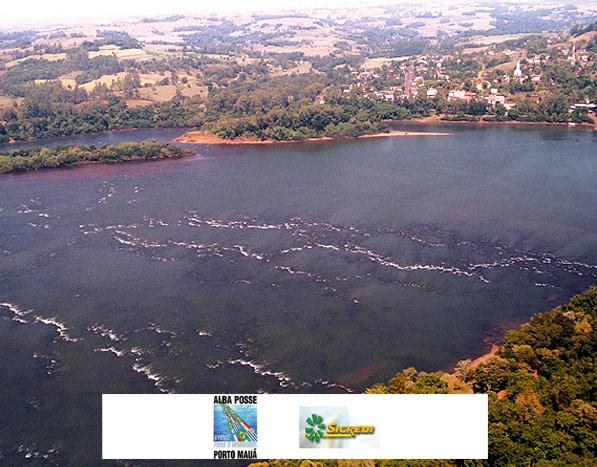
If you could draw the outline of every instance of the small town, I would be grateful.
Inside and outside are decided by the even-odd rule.
[[[440,55],[424,54],[413,59],[406,57],[398,61],[389,61],[379,68],[350,72],[350,84],[341,90],[344,96],[361,95],[368,98],[394,102],[407,101],[421,103],[427,101],[433,102],[433,108],[446,120],[473,120],[494,121],[519,120],[520,110],[538,104],[548,95],[557,107],[555,122],[590,123],[594,121],[594,89],[578,94],[572,102],[565,102],[567,93],[563,87],[564,73],[579,79],[591,80],[595,73],[597,52],[586,47],[587,43],[581,39],[559,42],[555,39],[546,39],[543,43],[517,47],[502,45],[469,50],[458,55],[448,54]]]

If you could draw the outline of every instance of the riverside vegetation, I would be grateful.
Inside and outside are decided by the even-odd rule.
[[[178,147],[167,144],[162,144],[149,140],[142,142],[130,142],[98,147],[91,145],[76,145],[59,147],[52,149],[41,147],[4,153],[0,153],[0,173],[21,172],[47,168],[53,168],[64,167],[96,162],[110,163],[135,160],[174,158],[195,154],[191,151],[186,151]]]
[[[453,374],[442,372],[426,373],[410,367],[398,373],[385,384],[376,384],[364,391],[369,394],[391,394],[414,393],[424,394],[469,393],[487,393],[489,397],[489,459],[464,461],[364,461],[360,464],[348,461],[275,461],[251,464],[252,467],[293,467],[350,465],[377,466],[448,466],[455,465],[536,466],[569,465],[584,466],[595,465],[597,446],[597,425],[595,356],[597,352],[597,288],[593,288],[572,298],[568,303],[546,312],[535,314],[529,322],[507,333],[503,344],[495,356],[473,368],[469,360],[460,362]]]

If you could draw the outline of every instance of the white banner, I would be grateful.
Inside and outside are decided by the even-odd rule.
[[[290,394],[228,395],[162,394],[157,395],[131,394],[103,394],[103,459],[110,459],[348,459],[487,459],[487,441],[488,419],[486,395],[451,394],[447,395],[310,395]]]

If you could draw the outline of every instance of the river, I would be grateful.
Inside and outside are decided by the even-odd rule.
[[[597,281],[596,133],[582,128],[441,125],[451,136],[402,137],[252,146],[191,146],[198,154],[184,159],[91,166],[0,176],[0,414],[0,459],[39,458],[60,464],[91,465],[100,457],[100,393],[137,392],[218,393],[358,391],[411,365],[424,370],[449,369],[460,359],[478,357],[507,330],[528,319],[534,312],[549,309]],[[98,144],[148,139],[171,141],[182,130],[144,130],[60,139],[43,145]],[[438,127],[418,125],[417,130],[437,131]],[[28,147],[23,144],[0,147],[4,150]]]

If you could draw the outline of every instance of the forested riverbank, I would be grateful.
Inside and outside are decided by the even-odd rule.
[[[597,421],[597,411],[595,407],[595,366],[594,357],[596,350],[597,288],[592,288],[572,298],[569,302],[550,311],[534,315],[529,322],[506,334],[504,345],[477,366],[469,360],[461,362],[453,375],[442,372],[426,373],[409,368],[398,373],[385,384],[376,384],[365,391],[370,394],[393,394],[414,393],[423,394],[472,393],[489,393],[489,460],[456,461],[452,460],[370,460],[361,465],[372,467],[398,466],[402,467],[512,465],[594,465],[595,425]],[[249,467],[298,467],[315,465],[323,467],[343,466],[343,461],[332,460],[311,462],[300,461],[276,460],[250,464]]]
[[[47,168],[57,168],[92,163],[111,163],[135,160],[142,160],[176,158],[194,154],[193,151],[184,150],[178,147],[148,140],[143,142],[131,142],[105,145],[98,147],[91,145],[78,145],[60,146],[52,149],[41,147],[0,153],[0,173],[21,172]]]
[[[387,131],[391,121],[405,121],[434,117],[439,121],[482,123],[515,123],[588,124],[592,121],[586,109],[570,113],[568,105],[561,96],[550,96],[540,103],[522,101],[519,106],[505,114],[501,106],[492,107],[485,102],[435,99],[387,100],[372,97],[361,91],[346,93],[339,88],[340,77],[323,78],[319,75],[308,74],[294,77],[280,77],[264,79],[257,83],[232,83],[229,87],[214,89],[206,99],[178,97],[167,102],[131,106],[127,100],[119,96],[110,96],[103,99],[82,100],[80,89],[65,89],[55,82],[29,86],[27,95],[19,106],[0,113],[0,143],[15,141],[32,141],[38,139],[125,129],[171,128],[193,127],[223,139],[251,138],[260,140],[289,141],[325,137],[353,137]]]
[[[528,323],[506,333],[504,343],[496,353],[475,366],[470,360],[461,361],[452,375],[442,372],[425,373],[409,368],[398,373],[385,384],[377,384],[367,389],[366,393],[489,393],[489,465],[537,465],[541,463],[563,462],[567,465],[593,465],[596,445],[595,428],[597,421],[597,410],[595,406],[595,355],[597,351],[597,288],[591,288],[585,292],[575,296],[567,303],[546,312],[535,314]],[[450,460],[438,465],[454,465]]]

